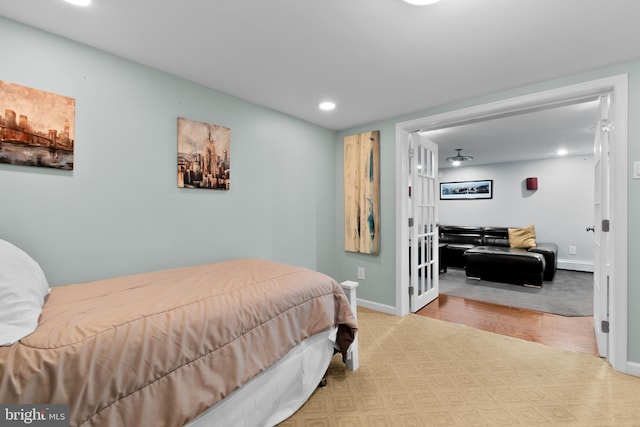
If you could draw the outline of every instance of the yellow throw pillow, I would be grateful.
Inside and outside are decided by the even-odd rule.
[[[530,248],[536,247],[535,229],[533,224],[529,226],[521,228],[508,228],[509,241],[510,247],[515,248],[529,249]]]

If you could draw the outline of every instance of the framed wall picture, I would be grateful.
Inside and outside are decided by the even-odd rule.
[[[222,126],[191,120],[179,116],[178,121],[178,188],[230,190],[230,129]]]
[[[440,200],[457,200],[480,199],[492,199],[493,195],[493,180],[478,180],[476,181],[444,182],[440,184]]]
[[[56,94],[0,80],[0,163],[51,168],[67,170],[73,170],[74,165],[75,99],[70,97]]]

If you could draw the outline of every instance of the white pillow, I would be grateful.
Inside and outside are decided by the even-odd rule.
[[[0,239],[0,346],[5,346],[13,344],[33,332],[38,325],[38,319],[41,313],[45,298],[50,290],[47,280],[40,266],[26,253],[10,243]]]

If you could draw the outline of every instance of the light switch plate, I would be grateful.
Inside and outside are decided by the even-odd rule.
[[[633,179],[640,179],[640,161],[634,161],[633,164]]]

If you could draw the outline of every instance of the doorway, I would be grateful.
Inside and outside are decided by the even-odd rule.
[[[608,278],[609,331],[607,338],[609,351],[608,358],[613,368],[624,372],[628,371],[627,360],[627,309],[626,304],[627,282],[627,212],[626,208],[627,188],[627,164],[626,160],[627,146],[627,75],[612,77],[468,108],[400,123],[396,124],[396,205],[397,209],[396,224],[396,310],[398,315],[409,314],[409,287],[408,282],[409,270],[407,242],[408,238],[408,216],[406,198],[407,178],[410,166],[405,156],[410,134],[414,132],[433,130],[527,111],[531,111],[552,106],[573,103],[607,94],[612,94],[611,110],[613,115],[611,123],[614,132],[610,149],[611,177],[609,184],[610,196],[609,223],[611,227],[608,236],[609,245],[607,262],[610,267]]]

